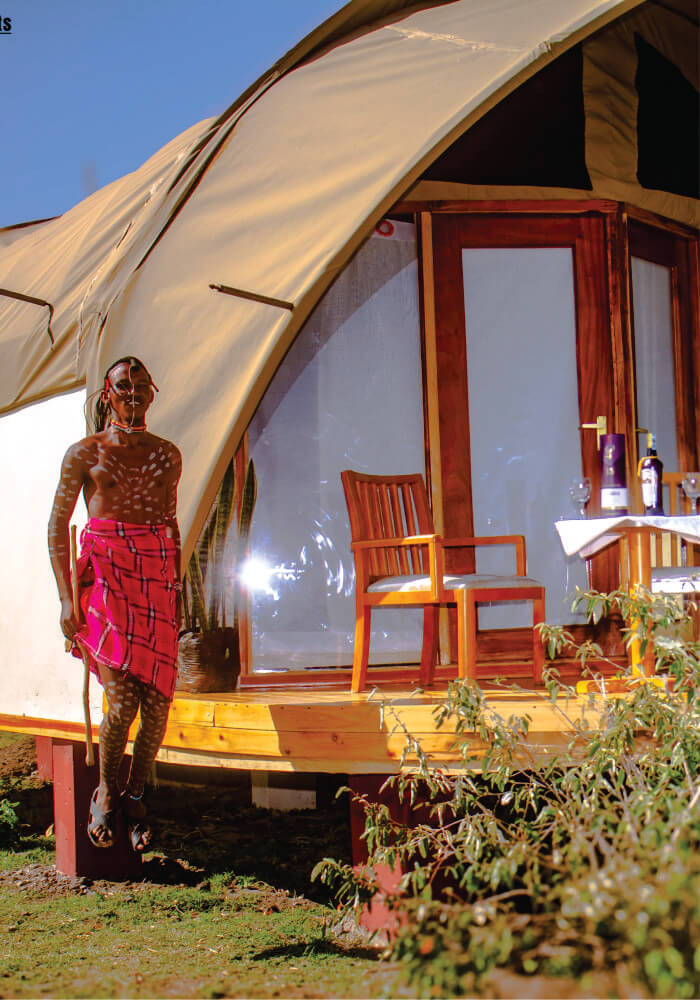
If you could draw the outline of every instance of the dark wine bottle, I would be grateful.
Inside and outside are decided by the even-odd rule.
[[[644,508],[644,513],[650,515],[664,515],[662,486],[663,482],[663,465],[657,455],[655,437],[654,433],[647,433],[647,455],[639,462],[639,472],[641,483],[642,501]]]

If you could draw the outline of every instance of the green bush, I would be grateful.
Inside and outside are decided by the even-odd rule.
[[[15,810],[18,804],[17,802],[11,802],[5,798],[0,798],[0,848],[10,848],[15,846],[19,838],[19,818]]]
[[[358,797],[365,810],[369,864],[360,871],[325,858],[313,873],[334,888],[345,911],[357,913],[379,888],[374,872],[376,864],[398,865],[403,874],[399,889],[384,900],[398,918],[398,930],[392,935],[386,955],[401,960],[406,979],[424,995],[459,995],[484,988],[485,979],[496,966],[507,966],[516,973],[579,976],[606,969],[622,984],[635,983],[653,997],[695,997],[700,991],[700,766],[699,644],[682,638],[688,622],[672,600],[642,595],[585,593],[577,596],[592,621],[615,610],[636,620],[643,647],[652,642],[658,669],[670,680],[660,685],[629,676],[631,692],[623,697],[609,694],[602,676],[590,696],[602,710],[599,726],[589,726],[572,689],[562,684],[556,669],[546,670],[545,685],[553,709],[566,719],[572,735],[568,749],[538,761],[527,741],[529,716],[501,718],[476,684],[454,681],[435,716],[438,728],[451,719],[464,766],[457,772],[437,768],[407,732],[407,746],[418,759],[418,766],[387,781],[414,810],[411,823],[397,822],[386,806]],[[559,650],[574,647],[573,637],[560,627],[542,626],[551,660]],[[603,653],[587,642],[577,649],[585,673],[594,677],[588,665]],[[475,734],[489,746],[485,755],[476,757],[469,745]]]

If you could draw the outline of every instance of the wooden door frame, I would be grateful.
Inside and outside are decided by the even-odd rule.
[[[613,344],[613,333],[621,335],[609,322],[610,310],[608,246],[609,240],[605,216],[585,202],[586,211],[543,211],[540,203],[533,212],[528,206],[505,204],[495,213],[493,203],[470,204],[469,211],[444,210],[421,213],[423,302],[433,308],[424,316],[425,356],[433,359],[431,378],[426,387],[430,453],[427,467],[431,469],[434,505],[440,509],[444,534],[456,535],[473,533],[473,512],[471,504],[471,472],[464,303],[459,249],[463,246],[571,247],[573,255],[580,424],[591,423],[599,413],[607,414],[611,431],[620,409],[613,361],[621,352],[621,344]],[[580,430],[580,444],[584,470],[593,480],[595,497],[599,494],[599,457],[594,433]],[[594,560],[593,583],[601,589],[610,589],[617,584],[617,560],[614,553],[606,553]],[[597,378],[584,377],[595,367]],[[439,459],[433,453],[437,444]]]
[[[678,411],[684,413],[686,446],[678,450],[687,467],[700,467],[700,430],[697,424],[697,409],[700,405],[700,266],[697,230],[619,202],[587,200],[500,201],[403,202],[396,206],[397,213],[414,216],[419,238],[419,270],[424,369],[426,464],[436,524],[445,532],[443,481],[443,445],[441,439],[438,391],[438,326],[434,254],[435,222],[441,215],[504,215],[525,217],[594,216],[602,220],[604,229],[603,256],[607,293],[601,310],[606,322],[612,382],[610,396],[609,429],[627,434],[627,473],[632,503],[638,503],[636,417],[634,391],[634,354],[632,325],[629,240],[630,220],[673,234],[679,241],[679,257],[687,273],[686,292],[687,306],[678,326],[685,322],[687,333],[684,358],[692,372],[688,375],[684,392],[687,403]],[[611,589],[619,580],[616,546],[597,557],[591,583],[602,590]],[[596,627],[596,637],[611,655],[622,652],[619,622],[605,622]],[[582,439],[582,452],[590,463],[590,447]],[[596,478],[599,465],[596,457],[593,462]],[[695,436],[694,451],[692,445],[691,423]]]
[[[670,471],[682,471],[697,468],[700,463],[698,421],[698,408],[700,404],[700,337],[699,333],[700,285],[698,273],[698,239],[689,237],[688,233],[647,218],[630,217],[627,229],[627,254],[628,258],[631,344],[631,375],[634,384],[635,359],[632,309],[631,258],[635,256],[668,268],[671,274],[671,297],[677,449],[679,469]]]

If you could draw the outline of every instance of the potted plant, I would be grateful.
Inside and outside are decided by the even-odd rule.
[[[235,464],[233,459],[227,467],[218,493],[188,565],[183,584],[183,606],[184,628],[180,635],[178,662],[178,690],[194,693],[234,690],[240,673],[239,610],[241,595],[237,569],[245,556],[257,491],[256,477],[252,459],[248,464],[242,490],[240,494],[237,538],[229,539],[229,533],[235,515],[237,494]],[[233,613],[231,626],[227,621],[226,604],[227,578],[233,569]],[[232,545],[236,548],[233,557],[229,553]]]

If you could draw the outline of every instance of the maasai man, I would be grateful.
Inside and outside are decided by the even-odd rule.
[[[118,814],[123,813],[132,847],[140,853],[152,840],[142,799],[146,779],[163,738],[176,678],[176,660],[181,598],[179,533],[176,518],[176,491],[181,472],[181,454],[174,444],[147,431],[145,417],[157,390],[145,365],[135,357],[121,358],[108,369],[94,406],[95,433],[70,446],[64,458],[49,524],[49,551],[61,602],[61,628],[79,658],[86,651],[91,667],[104,686],[108,707],[100,728],[100,780],[91,802],[88,836],[97,847],[110,847],[116,839]],[[90,518],[82,534],[78,571],[81,609],[73,607],[70,566],[69,521],[82,489]],[[130,726],[140,708],[140,726],[133,745],[133,756],[126,786],[121,795],[117,782]]]

